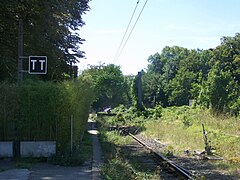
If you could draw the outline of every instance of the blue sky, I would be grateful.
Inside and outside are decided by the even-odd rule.
[[[113,63],[120,66],[124,74],[137,74],[138,71],[147,67],[148,62],[147,60],[149,56],[158,52],[160,53],[165,46],[173,46],[175,45],[185,47],[189,49],[194,49],[198,48],[203,49],[214,48],[220,44],[220,38],[224,36],[233,36],[240,31],[240,1],[238,0],[149,0],[137,24],[120,57],[115,62],[114,58],[126,29],[133,11],[138,0],[92,0],[90,3],[91,10],[82,17],[86,24],[80,31],[80,36],[86,40],[80,49],[86,52],[86,59],[81,59],[79,65],[81,70],[87,67],[87,64],[96,65],[100,62],[108,64]],[[133,25],[146,0],[140,0],[135,16],[132,22]],[[128,29],[131,30],[132,26]]]

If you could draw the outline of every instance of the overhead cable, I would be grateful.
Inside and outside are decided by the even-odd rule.
[[[115,61],[118,56],[118,54],[123,42],[128,31],[128,30],[133,18],[137,8],[140,0],[138,0],[133,12],[127,27],[125,32],[122,38],[121,42],[115,55],[114,60]]]
[[[146,0],[146,1],[143,7],[136,20],[135,23],[132,28],[123,46],[120,52],[115,60],[115,62],[118,60],[123,51],[123,50],[125,47],[134,29],[143,11],[148,1],[149,0]]]

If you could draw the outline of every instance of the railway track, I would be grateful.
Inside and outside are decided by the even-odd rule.
[[[177,164],[171,160],[165,157],[158,152],[155,152],[152,148],[147,145],[141,140],[135,136],[134,135],[123,128],[120,128],[118,129],[125,133],[124,134],[131,136],[140,146],[145,148],[146,150],[150,152],[150,153],[154,158],[156,163],[161,166],[162,169],[164,168],[162,166],[164,166],[165,171],[166,169],[174,175],[165,179],[189,179],[191,180],[196,179],[198,178],[195,176],[190,172]],[[170,176],[172,175],[167,175]],[[164,179],[166,178],[161,178]]]

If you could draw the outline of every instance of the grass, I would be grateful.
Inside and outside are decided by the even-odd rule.
[[[163,110],[163,115],[161,119],[155,120],[145,121],[144,125],[147,130],[142,133],[146,136],[159,139],[160,141],[173,147],[172,151],[176,154],[180,155],[183,154],[184,150],[204,150],[204,143],[201,124],[204,123],[208,138],[209,142],[215,153],[223,157],[226,161],[222,161],[220,166],[216,165],[219,168],[223,167],[227,167],[228,171],[233,173],[240,172],[240,139],[239,135],[240,127],[240,120],[230,116],[213,116],[209,110],[205,110],[197,108],[191,108],[186,106],[184,107],[175,107],[167,108]]]
[[[141,171],[138,167],[137,163],[130,160],[131,158],[127,155],[121,152],[121,146],[128,144],[132,142],[132,139],[128,136],[121,136],[119,132],[115,131],[108,132],[108,131],[104,130],[100,131],[100,136],[102,148],[104,155],[106,163],[101,167],[101,174],[103,179],[112,180],[119,179],[117,180],[134,179],[159,179],[156,177],[158,177],[157,173],[153,172],[147,172]]]
[[[17,162],[16,162],[15,166],[16,168],[25,169],[31,169],[32,167],[36,162],[32,159],[30,160],[21,160]]]
[[[166,148],[166,154],[183,155],[185,149],[191,151],[196,150],[201,151],[205,149],[205,147],[202,130],[202,123],[204,124],[210,146],[212,147],[212,152],[224,158],[224,161],[213,164],[219,169],[225,170],[234,175],[240,174],[240,119],[227,115],[213,115],[210,110],[196,107],[183,106],[181,107],[172,107],[161,109],[161,116],[150,116],[146,117],[142,116],[138,116],[131,114],[134,111],[130,111],[122,109],[120,119],[119,116],[100,119],[100,122],[106,127],[110,125],[114,125],[119,124],[119,120],[125,125],[133,125],[140,124],[144,129],[141,133],[145,136],[158,139],[169,147]],[[110,136],[107,140],[111,145],[107,147],[114,147],[117,153],[116,146],[122,143],[115,137],[111,133],[106,136]]]
[[[112,159],[107,163],[103,166],[101,168],[101,174],[104,179],[111,180],[117,180],[115,179],[122,180],[130,179],[141,180],[146,180],[148,179],[155,180],[159,179],[159,175],[157,173],[137,171],[138,170],[134,168],[131,163],[119,157]]]
[[[123,145],[130,144],[132,142],[132,138],[128,136],[121,136],[119,131],[116,131],[108,132],[107,131],[103,134],[105,134],[105,141],[113,143],[116,145]]]
[[[78,166],[83,164],[84,162],[89,161],[91,160],[92,156],[92,148],[91,135],[86,132],[83,137],[82,141],[79,147],[76,147],[74,148],[72,153],[71,154],[70,150],[63,155],[57,155],[53,157],[52,162],[52,163],[65,166]]]

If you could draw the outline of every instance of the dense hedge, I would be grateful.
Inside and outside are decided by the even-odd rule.
[[[72,114],[74,120],[73,137],[74,147],[78,146],[81,139],[87,123],[89,108],[93,99],[93,89],[92,82],[90,77],[84,76],[75,81],[59,83],[37,81],[28,81],[19,86],[15,84],[4,83],[0,83],[0,140],[13,140],[14,136],[14,132],[17,132],[21,140],[46,140],[57,140],[57,150],[60,152],[65,152],[70,146],[70,119]]]

